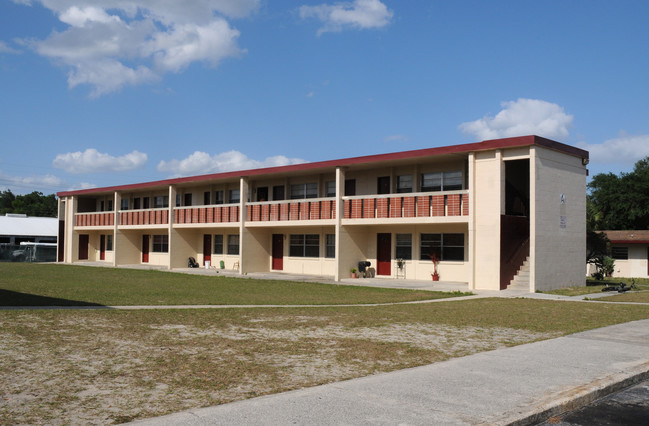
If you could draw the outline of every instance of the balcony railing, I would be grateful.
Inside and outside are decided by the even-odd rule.
[[[344,219],[370,219],[440,217],[469,216],[469,196],[468,191],[450,191],[443,193],[433,193],[397,194],[366,196],[352,196],[343,198],[344,206]]]
[[[240,213],[240,206],[237,204],[231,204],[227,205],[211,206],[189,207],[178,207],[174,209],[174,224],[187,224],[218,223],[224,223],[239,222]]]
[[[94,226],[113,226],[114,224],[115,216],[114,212],[91,212],[87,213],[79,213],[75,214],[75,226],[79,227]]]
[[[127,210],[119,211],[120,221],[119,225],[161,225],[169,223],[169,215],[168,208],[161,208],[157,209]]]
[[[306,199],[266,202],[252,202],[247,205],[247,209],[246,220],[250,222],[279,221],[327,220],[335,218],[336,201],[331,198],[321,198],[319,199]]]

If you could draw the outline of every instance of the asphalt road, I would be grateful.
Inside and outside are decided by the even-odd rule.
[[[565,426],[578,425],[588,426],[621,425],[629,426],[640,425],[644,426],[649,425],[649,381],[646,381],[598,400],[580,409],[555,416],[547,420],[539,425]]]

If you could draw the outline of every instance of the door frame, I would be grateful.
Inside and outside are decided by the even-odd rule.
[[[271,270],[283,270],[283,260],[284,234],[272,234],[271,260]]]
[[[150,235],[147,234],[143,234],[142,237],[142,260],[141,258],[142,263],[149,263],[149,259],[150,239]]]
[[[105,260],[106,248],[106,235],[102,234],[100,236],[100,260]]]
[[[212,235],[210,234],[204,234],[203,239],[203,266],[207,265],[206,264],[206,261],[210,261],[211,264],[212,239]]]
[[[384,276],[391,276],[391,267],[392,255],[391,251],[392,247],[392,242],[391,233],[377,233],[377,263],[376,274]]]
[[[88,260],[89,248],[89,234],[79,234],[79,241],[78,256],[79,260]]]

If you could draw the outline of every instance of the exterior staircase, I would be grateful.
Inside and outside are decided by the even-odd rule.
[[[529,257],[528,255],[508,286],[507,289],[516,290],[522,290],[529,291],[530,281],[530,270]]]

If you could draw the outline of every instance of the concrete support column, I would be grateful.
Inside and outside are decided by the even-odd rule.
[[[536,201],[536,168],[537,154],[535,146],[531,146],[529,154],[530,182],[530,209],[529,207],[530,215],[529,219],[530,225],[530,247],[529,251],[530,271],[529,281],[530,289],[532,293],[536,291],[536,248],[537,244],[536,237],[537,208]]]
[[[168,225],[168,259],[167,266],[170,271],[172,268],[172,261],[174,253],[174,243],[175,235],[173,224],[174,226],[174,210],[176,206],[176,195],[177,191],[175,185],[169,185],[168,192],[169,201],[168,210],[168,218],[169,216]]]
[[[240,199],[239,242],[239,274],[243,275],[247,273],[249,269],[249,266],[245,255],[246,251],[247,240],[251,237],[246,227],[247,208],[249,189],[249,181],[248,177],[240,177]]]
[[[114,267],[118,266],[117,258],[118,248],[119,243],[117,237],[120,232],[119,227],[120,221],[120,217],[117,211],[117,207],[121,202],[121,198],[118,192],[114,192],[113,197],[113,212],[114,216],[113,235],[113,257],[112,266]]]
[[[67,198],[66,202],[65,221],[66,222],[65,229],[65,238],[66,242],[64,250],[65,251],[64,260],[65,263],[73,263],[75,259],[75,252],[78,256],[78,238],[75,239],[74,224],[75,226],[75,216],[77,212],[77,196],[72,196]]]
[[[344,213],[343,197],[345,188],[345,170],[340,167],[336,167],[336,188],[335,231],[335,269],[334,279],[337,283],[345,273],[340,269],[344,267],[341,261],[341,242],[342,220]]]
[[[476,272],[475,268],[476,264],[476,250],[475,213],[475,200],[476,196],[475,185],[475,155],[472,151],[468,157],[468,179],[469,209],[468,232],[468,255],[469,259],[468,264],[470,270],[469,287],[470,290],[475,289]]]

